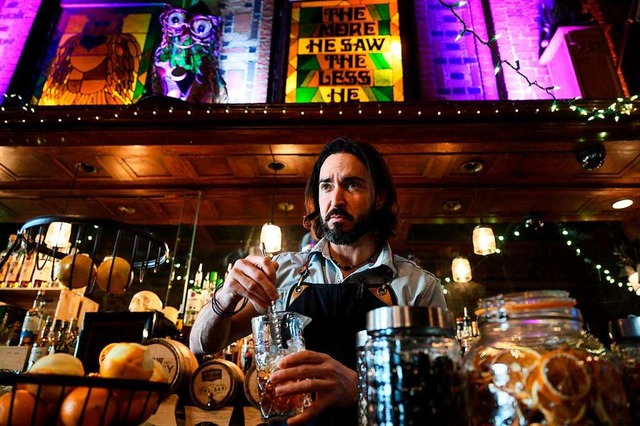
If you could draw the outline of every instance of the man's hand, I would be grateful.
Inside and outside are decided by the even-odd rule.
[[[277,300],[278,294],[275,286],[278,263],[273,261],[269,257],[257,256],[247,256],[246,258],[237,260],[227,274],[223,287],[216,295],[218,304],[230,310],[232,310],[243,297],[247,298],[252,304],[258,313],[264,314],[272,300]]]
[[[295,425],[302,424],[310,420],[326,408],[331,406],[340,407],[346,407],[357,403],[357,375],[355,371],[348,368],[326,354],[312,351],[303,351],[283,357],[279,362],[277,370],[271,374],[270,381],[275,387],[276,396],[281,396],[310,393],[315,393],[315,401],[300,414],[288,420],[288,425]]]

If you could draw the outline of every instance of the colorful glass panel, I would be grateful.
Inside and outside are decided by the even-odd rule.
[[[136,101],[143,95],[154,48],[154,38],[149,34],[154,8],[148,7],[115,7],[106,4],[93,7],[63,6],[56,33],[49,48],[51,53],[47,72],[42,74],[34,95],[33,103],[41,105],[119,105],[130,104]]]
[[[397,1],[365,0],[344,1],[314,1],[296,2],[292,4],[291,23],[285,103],[304,103],[311,102],[334,103],[356,101],[363,102],[404,101],[401,39]]]

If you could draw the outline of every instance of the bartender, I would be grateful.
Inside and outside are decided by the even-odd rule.
[[[270,378],[277,396],[311,393],[314,401],[300,414],[287,420],[289,425],[357,424],[357,383],[355,347],[355,334],[366,327],[366,312],[387,305],[435,306],[447,309],[439,280],[413,262],[393,254],[388,243],[397,223],[397,198],[390,174],[382,157],[371,145],[340,137],[325,145],[316,161],[305,191],[306,215],[302,221],[318,241],[308,252],[282,252],[272,258],[252,255],[236,261],[211,303],[205,306],[197,317],[190,336],[191,350],[196,354],[214,353],[251,332],[251,317],[264,314],[272,301],[277,300],[281,308],[313,318],[305,332],[306,350],[283,357]]]

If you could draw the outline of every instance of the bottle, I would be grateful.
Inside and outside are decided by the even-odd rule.
[[[20,288],[34,288],[34,283],[33,279],[36,268],[36,262],[38,258],[36,250],[32,250],[30,253],[26,253],[22,267],[19,276],[18,280]]]
[[[374,309],[367,314],[367,332],[370,337],[365,343],[367,417],[367,424],[379,426],[436,425],[442,426],[467,424],[464,420],[464,402],[460,386],[461,378],[461,363],[460,348],[455,337],[454,323],[448,312],[443,309],[412,306],[390,306]]]
[[[73,355],[74,354],[78,339],[78,328],[77,323],[78,319],[74,317],[69,323],[69,325],[64,337],[64,345],[66,349],[66,352]]]
[[[60,346],[60,337],[64,335],[63,324],[62,320],[56,319],[53,325],[50,329],[48,336],[48,340],[49,344],[48,349],[48,353],[51,354],[58,352],[57,350]]]
[[[19,244],[10,255],[10,265],[8,269],[6,274],[5,281],[7,283],[7,287],[15,288],[19,287],[19,277],[26,254],[26,248],[23,244]]]
[[[575,300],[566,291],[544,290],[501,295],[479,300],[476,312],[480,333],[480,339],[473,344],[465,357],[463,368],[466,397],[466,410],[472,426],[522,425],[537,424],[560,425],[631,425],[620,369],[596,337],[584,335],[582,317]]]
[[[33,365],[36,362],[41,358],[49,354],[50,348],[52,343],[50,339],[51,335],[51,331],[53,323],[53,319],[48,315],[46,318],[45,324],[36,342],[34,342],[31,348],[30,355],[27,364],[27,370],[29,370]]]
[[[17,238],[17,234],[11,234],[9,238],[7,246],[5,250],[0,253],[0,261],[5,259],[5,262],[0,269],[0,287],[4,288],[7,287],[7,282],[6,280],[8,272],[11,267],[14,260],[15,260],[14,253],[10,253],[13,244]]]
[[[19,343],[19,346],[31,346],[34,342],[39,334],[43,321],[45,305],[46,305],[45,295],[43,291],[38,291],[35,299],[32,308],[27,311],[22,326]]]

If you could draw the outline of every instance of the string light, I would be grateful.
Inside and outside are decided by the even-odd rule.
[[[578,232],[569,228],[567,224],[558,224],[559,233],[564,240],[565,245],[569,248],[573,246],[573,252],[576,257],[581,258],[584,264],[589,265],[602,283],[608,283],[622,288],[626,285],[622,281],[618,280],[612,276],[611,271],[616,270],[616,267],[606,268],[600,263],[596,263],[586,256],[582,249],[575,247],[575,242],[570,235],[577,235]],[[628,290],[640,296],[640,287],[636,281],[638,276],[636,271],[634,276],[629,278],[629,280],[626,284]],[[496,253],[498,254],[502,253],[502,249],[508,241],[509,235],[496,235],[497,246]],[[447,289],[448,285],[454,281],[451,276],[445,276],[442,285],[444,293],[448,293]],[[510,235],[517,239],[521,236],[519,224]],[[487,258],[481,258],[482,261]]]
[[[568,106],[570,110],[575,111],[581,116],[586,116],[588,121],[599,119],[613,118],[614,122],[619,122],[621,115],[629,115],[638,109],[633,105],[638,99],[638,95],[634,95],[628,98],[619,98],[607,108],[603,109],[589,109],[575,105],[577,98],[570,100],[563,100]],[[459,41],[464,35],[470,34],[481,44],[489,48],[494,58],[501,58],[496,42],[501,37],[502,33],[497,33],[491,36],[489,40],[483,39],[479,34],[469,27],[459,13],[455,10],[467,2],[457,2],[449,4],[442,0],[438,0],[438,3],[449,10],[454,17],[458,20],[462,27],[454,39],[455,42]],[[520,61],[516,55],[514,55],[513,63],[505,59],[501,59],[495,64],[494,71],[495,75],[499,74],[505,66],[511,69],[528,84],[529,89],[534,87],[544,92],[554,101],[551,107],[551,112],[556,112],[559,108],[556,97],[553,92],[559,90],[560,86],[543,86],[535,80],[531,80],[528,76],[521,71]]]

